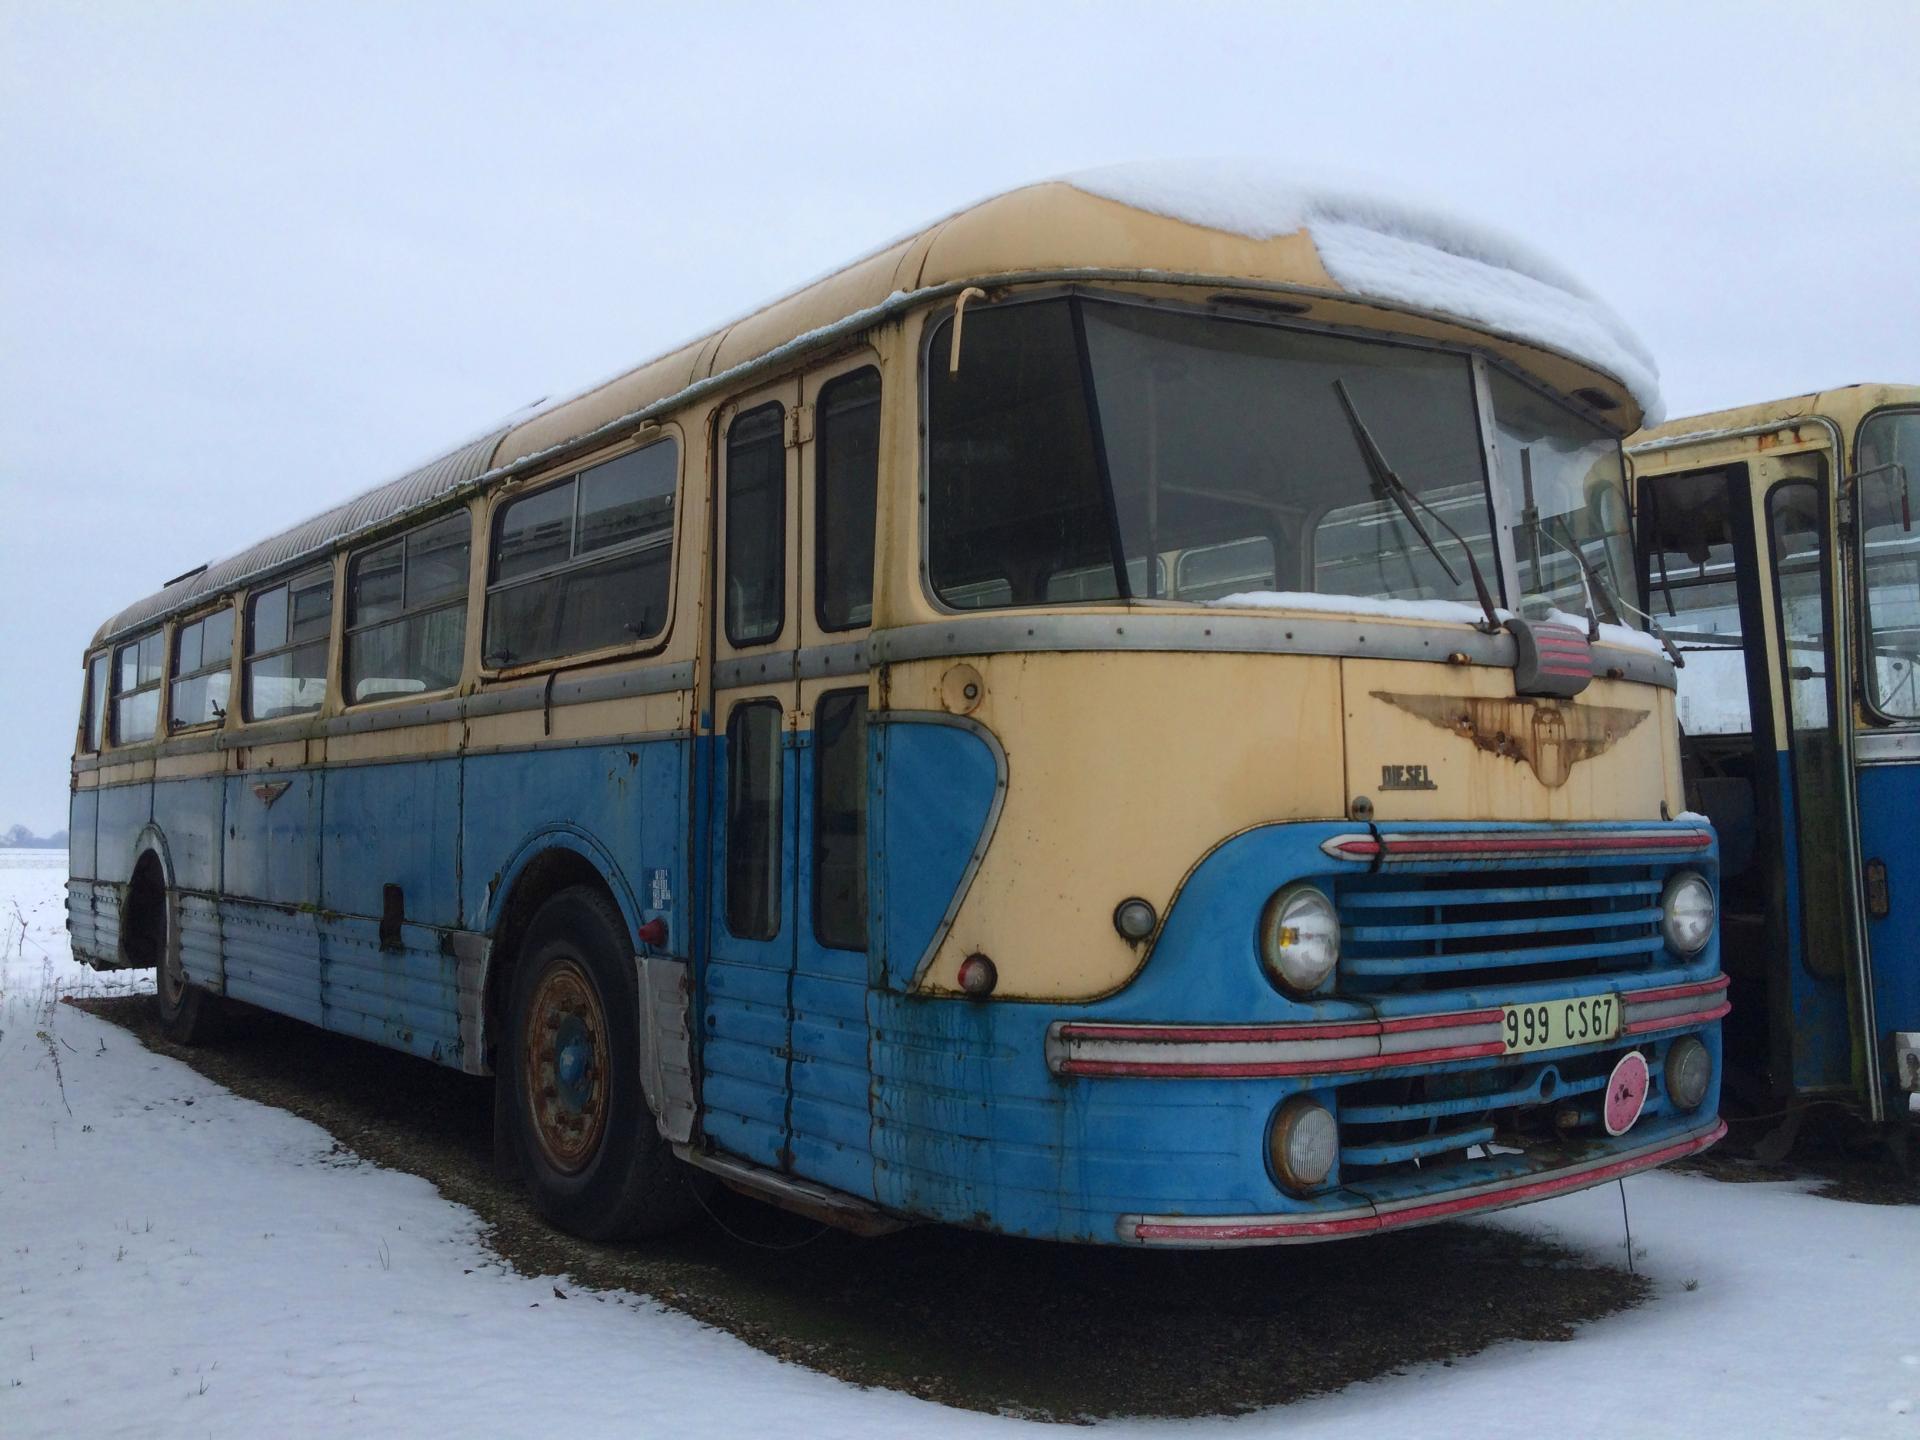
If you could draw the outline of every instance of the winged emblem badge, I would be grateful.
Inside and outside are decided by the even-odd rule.
[[[1589,704],[1562,704],[1550,699],[1484,697],[1410,694],[1374,690],[1372,696],[1473,743],[1478,748],[1528,766],[1542,785],[1555,790],[1564,784],[1575,765],[1606,752],[1644,720],[1648,710]]]

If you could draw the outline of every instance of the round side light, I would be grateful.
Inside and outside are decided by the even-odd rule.
[[[1311,1191],[1326,1181],[1338,1156],[1339,1142],[1337,1121],[1325,1107],[1306,1096],[1295,1096],[1283,1103],[1275,1113],[1269,1129],[1269,1153],[1273,1172],[1285,1187],[1296,1192]]]
[[[1669,1048],[1664,1065],[1665,1088],[1669,1100],[1677,1109],[1690,1111],[1696,1109],[1703,1103],[1709,1088],[1713,1072],[1712,1058],[1705,1044],[1695,1037],[1687,1036],[1678,1040]]]
[[[1139,897],[1132,897],[1121,902],[1114,911],[1113,922],[1118,933],[1129,942],[1138,942],[1151,936],[1157,926],[1157,914],[1151,903]]]
[[[1699,953],[1711,936],[1715,922],[1715,897],[1707,881],[1695,871],[1682,871],[1669,878],[1661,897],[1661,930],[1668,946],[1676,955],[1689,956]]]
[[[1298,994],[1307,994],[1321,987],[1338,963],[1340,930],[1338,914],[1332,902],[1322,891],[1309,884],[1294,884],[1277,891],[1268,901],[1260,921],[1259,944],[1260,956],[1271,980],[1283,989]]]
[[[958,979],[960,989],[970,997],[983,998],[991,994],[997,985],[997,968],[992,960],[984,954],[974,953],[965,958],[959,968]]]

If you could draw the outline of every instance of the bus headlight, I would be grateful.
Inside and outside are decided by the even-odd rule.
[[[1275,1113],[1269,1129],[1269,1154],[1274,1173],[1289,1190],[1308,1191],[1320,1186],[1330,1174],[1338,1154],[1338,1126],[1328,1109],[1304,1096],[1296,1096],[1283,1103]]]
[[[1302,994],[1312,992],[1324,982],[1337,965],[1339,949],[1339,918],[1333,903],[1324,893],[1309,884],[1287,885],[1271,897],[1262,913],[1259,938],[1261,958],[1272,980],[1283,989]]]
[[[1696,872],[1684,871],[1674,875],[1667,883],[1661,897],[1661,930],[1668,946],[1677,955],[1689,956],[1699,952],[1712,934],[1715,918],[1715,902],[1713,892],[1705,879]]]
[[[1680,1110],[1691,1110],[1698,1108],[1705,1098],[1712,1075],[1712,1060],[1706,1046],[1696,1038],[1689,1036],[1676,1041],[1669,1049],[1664,1066],[1665,1085],[1669,1100]]]

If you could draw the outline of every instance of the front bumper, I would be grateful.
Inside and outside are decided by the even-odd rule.
[[[1224,1216],[1122,1215],[1116,1229],[1121,1240],[1140,1244],[1183,1247],[1228,1247],[1317,1242],[1421,1225],[1504,1208],[1593,1186],[1700,1152],[1726,1135],[1726,1124],[1716,1117],[1711,1123],[1676,1140],[1667,1137],[1636,1148],[1490,1180],[1442,1195],[1385,1200],[1329,1212]]]

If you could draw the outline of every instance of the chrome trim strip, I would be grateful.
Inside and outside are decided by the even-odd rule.
[[[801,679],[829,678],[866,673],[869,668],[867,639],[863,639],[806,647],[797,652],[797,676]]]
[[[1330,617],[1317,614],[1164,613],[1137,608],[1123,613],[1073,614],[999,611],[878,631],[871,637],[875,664],[968,655],[1048,651],[1153,651],[1293,654],[1443,661],[1453,652],[1464,652],[1471,662],[1512,668],[1516,646],[1510,634],[1484,635],[1465,622],[1454,627],[1360,617]]]
[[[569,679],[554,679],[548,707],[556,708],[616,699],[631,698],[691,689],[694,682],[695,666],[692,660],[660,665],[647,665],[634,669]],[[540,708],[539,695],[544,686],[538,683],[526,688],[535,699],[524,708]],[[464,701],[469,715],[486,713],[475,707],[486,691]]]
[[[456,696],[431,701],[371,710],[360,710],[329,718],[323,723],[327,736],[364,734],[415,726],[453,722],[461,720],[463,700]]]
[[[229,750],[322,737],[325,733],[325,720],[316,710],[260,722],[244,723],[222,735],[222,747]]]
[[[794,679],[796,666],[795,652],[789,649],[774,649],[761,654],[741,656],[715,662],[713,669],[713,689],[726,690],[760,684],[781,684]]]
[[[1453,653],[1465,654],[1469,663],[1512,669],[1517,650],[1511,634],[1486,635],[1466,623],[1443,625],[1358,615],[1343,616],[1275,611],[1272,615],[1167,613],[1135,608],[1122,613],[1074,614],[999,611],[876,631],[870,640],[874,664],[1004,653],[1115,651],[1144,652],[1275,654],[1445,662]],[[1674,688],[1671,662],[1639,651],[1597,644],[1593,647],[1595,674]]]
[[[776,684],[798,679],[828,678],[865,673],[868,669],[868,641],[862,640],[808,646],[796,651],[790,649],[776,650],[717,661],[713,668],[715,689],[726,690],[761,684]]]
[[[327,719],[324,724],[327,735],[360,734],[547,708],[553,708],[691,689],[695,670],[692,660],[674,663],[570,680],[553,680],[550,692],[545,680],[405,706],[349,713]]]
[[[133,780],[95,787],[102,791],[132,784],[147,785],[263,777],[270,780],[364,766],[429,763],[521,753],[601,747],[613,748],[686,740],[695,733],[689,728],[668,729],[562,739],[546,738],[531,741],[483,746],[467,746],[389,756],[339,758],[275,767],[256,765],[240,770],[210,772],[205,775]]]
[[[1545,826],[1510,830],[1456,831],[1393,831],[1345,832],[1328,837],[1318,848],[1330,858],[1352,864],[1367,865],[1485,859],[1522,859],[1579,855],[1640,854],[1652,856],[1705,857],[1712,849],[1714,834],[1705,824],[1677,823],[1671,826],[1608,830]],[[1474,847],[1453,853],[1432,846],[1465,841],[1485,852],[1476,855]],[[1706,836],[1705,845],[1681,844],[1684,838]],[[1639,845],[1637,841],[1672,842]],[[1553,843],[1578,840],[1578,845]]]
[[[1920,763],[1920,730],[1858,730],[1855,734],[1854,745],[1856,764],[1860,766],[1871,766]]]

